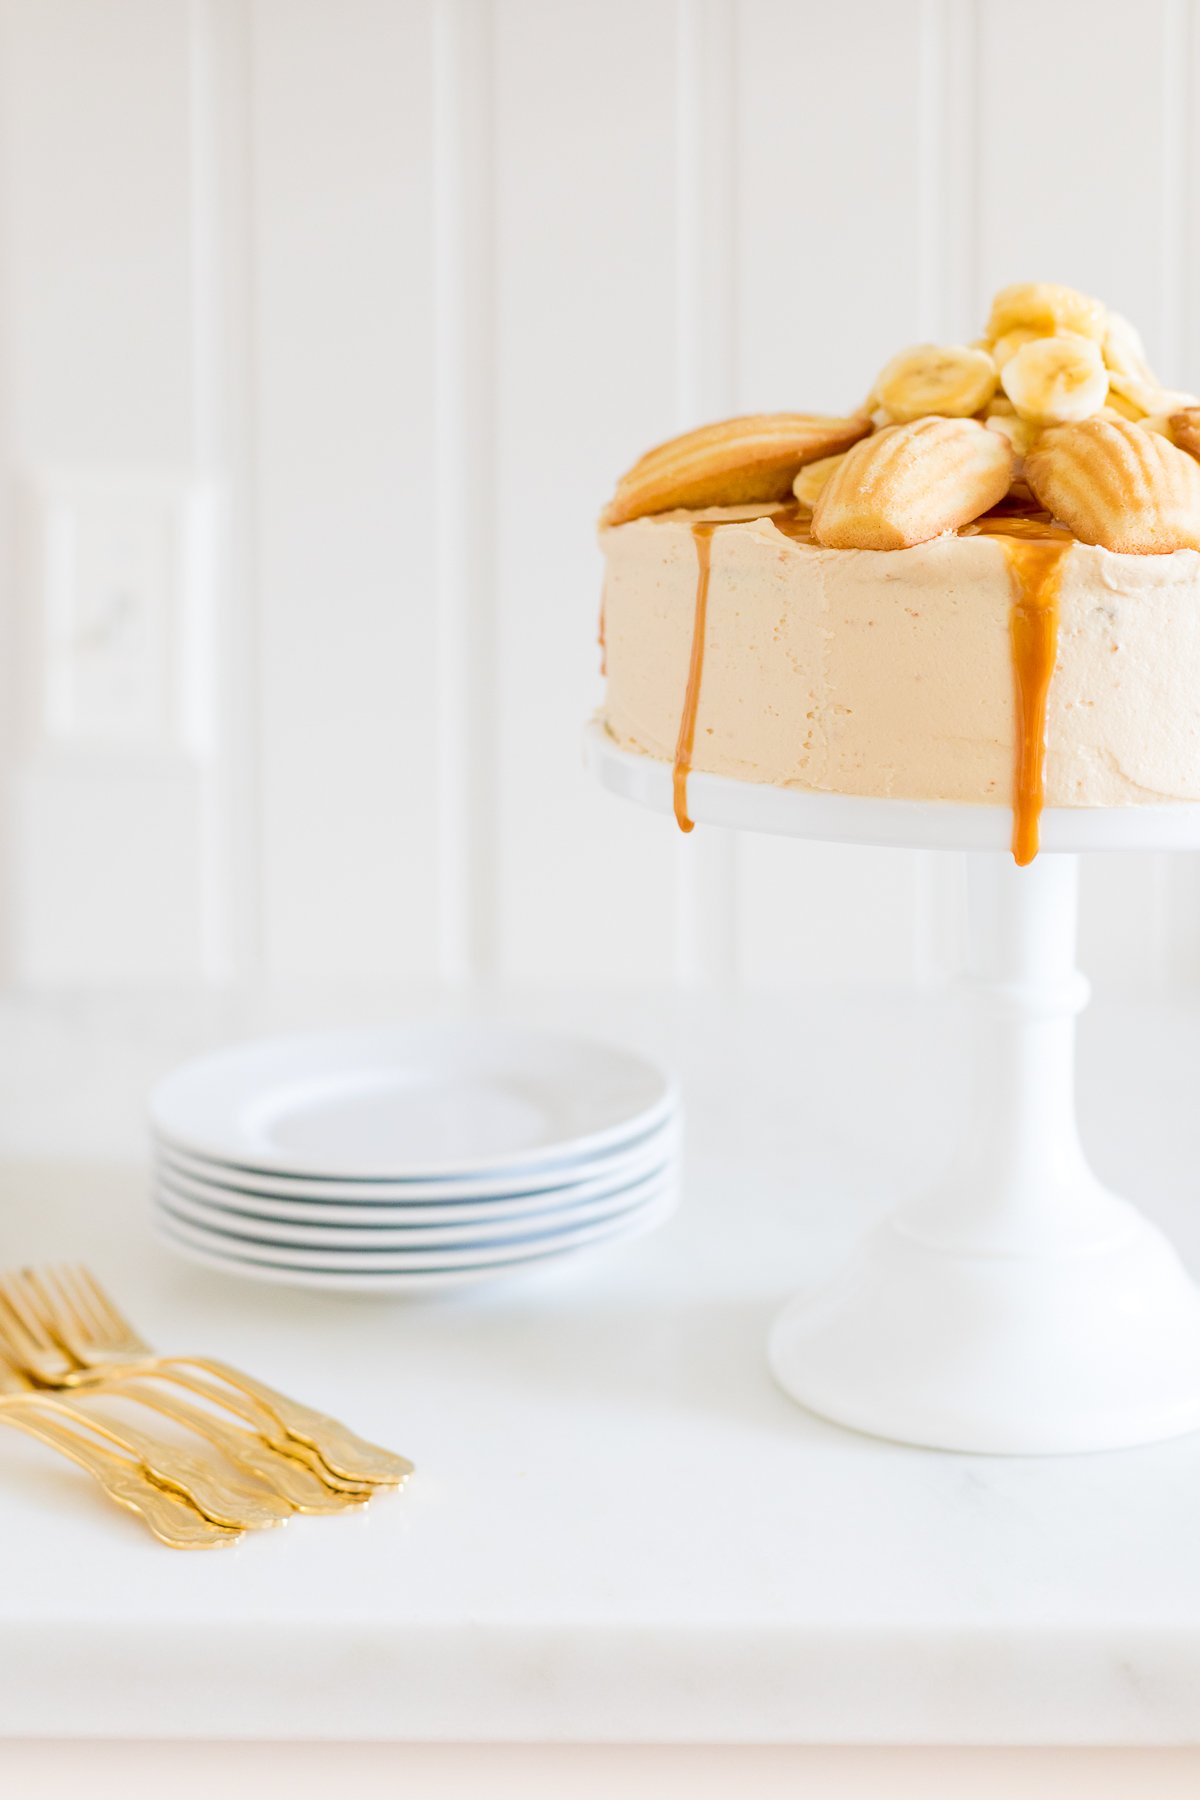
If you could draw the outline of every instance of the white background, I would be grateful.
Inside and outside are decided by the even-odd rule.
[[[1140,321],[1165,378],[1200,387],[1200,289],[1195,253],[1197,12],[1190,0],[124,0],[0,0],[0,457],[2,461],[3,973],[20,984],[459,977],[742,980],[935,978],[955,961],[955,860],[676,833],[593,790],[580,768],[579,728],[597,700],[595,515],[617,472],[652,439],[736,408],[847,407],[893,348],[926,335],[973,336],[997,284],[1034,275],[1082,284]],[[1179,982],[1200,961],[1200,883],[1193,858],[1101,858],[1087,872],[1083,961],[1098,975]]]

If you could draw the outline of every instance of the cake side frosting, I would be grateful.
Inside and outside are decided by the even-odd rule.
[[[696,521],[719,523],[711,538],[703,659],[690,761],[692,769],[752,781],[851,794],[1011,805],[1020,723],[1012,650],[1013,574],[1004,545],[992,537],[943,536],[902,550],[833,550],[785,536],[767,518],[745,519],[715,510],[652,515],[602,531],[607,685],[604,718],[619,745],[674,762],[688,689],[697,597]],[[1200,798],[1200,552],[1188,548],[1146,558],[1074,542],[1064,552],[1057,582],[1058,629],[1046,716],[1045,801],[1054,806],[1103,806]]]

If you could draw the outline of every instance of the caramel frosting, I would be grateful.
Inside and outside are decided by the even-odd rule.
[[[745,780],[837,793],[1013,805],[1022,747],[1031,730],[1044,750],[1044,798],[1052,806],[1117,806],[1149,801],[1200,800],[1200,553],[1186,549],[1159,556],[1117,554],[1019,523],[1009,536],[1003,526],[890,551],[828,549],[736,508],[652,516],[603,531],[608,688],[604,717],[618,744],[673,763],[687,738],[690,768]],[[1036,571],[1014,566],[1012,545],[1057,545],[1050,641],[1042,619],[1043,696],[1021,695],[1021,621],[1037,635]],[[708,527],[702,659],[697,671],[697,524]]]

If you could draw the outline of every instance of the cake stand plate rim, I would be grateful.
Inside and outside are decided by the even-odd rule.
[[[688,778],[688,811],[695,823],[813,840],[875,846],[1004,852],[1010,849],[1013,816],[1007,806],[849,795],[782,787],[693,771]],[[1040,851],[1065,854],[1114,850],[1179,850],[1200,848],[1200,802],[1179,801],[1120,807],[1046,808],[1041,817]],[[671,763],[623,748],[614,742],[602,720],[596,717],[585,729],[585,758],[589,768],[609,792],[666,814],[673,809],[673,772]]]

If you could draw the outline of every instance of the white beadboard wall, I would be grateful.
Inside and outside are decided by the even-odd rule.
[[[1200,71],[1200,0],[6,0],[3,0],[0,0],[0,608],[3,974],[17,984],[448,977],[779,982],[936,979],[954,966],[961,871],[957,860],[675,832],[595,791],[580,768],[580,725],[597,701],[595,514],[616,472],[652,439],[733,409],[853,404],[890,351],[923,335],[973,336],[994,285],[1038,275],[1091,288],[1143,323],[1153,356],[1178,383],[1200,387],[1199,139],[1190,102]],[[1195,858],[1112,857],[1086,869],[1083,955],[1099,976],[1177,982],[1200,973],[1200,872]]]

